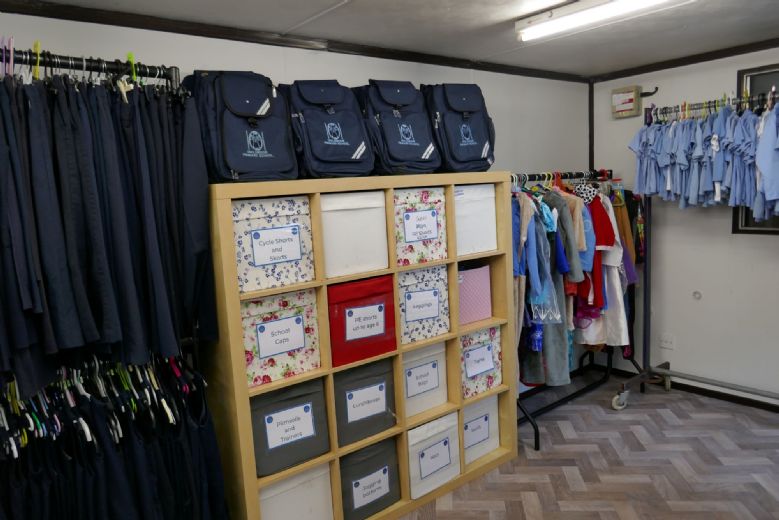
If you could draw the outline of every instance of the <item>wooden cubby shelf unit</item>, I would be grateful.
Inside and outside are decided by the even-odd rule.
[[[210,186],[210,215],[220,337],[217,346],[201,348],[203,367],[209,386],[209,402],[213,415],[223,464],[229,507],[234,519],[260,520],[259,490],[317,466],[329,464],[334,520],[343,520],[340,469],[341,457],[386,439],[396,439],[401,497],[400,501],[370,518],[374,520],[396,519],[512,459],[517,456],[516,402],[517,386],[512,286],[511,181],[509,172],[485,173],[463,173],[223,184]],[[309,199],[314,263],[314,280],[241,294],[239,289],[233,221],[233,200],[307,195]],[[247,387],[243,332],[240,312],[241,302],[311,288],[316,292],[321,367],[313,371],[256,387]],[[330,451],[318,457],[271,475],[258,478],[256,473],[250,400],[269,392],[319,378],[324,382]],[[333,367],[331,360],[327,297],[327,287],[332,284],[363,279],[391,274],[394,283],[396,342],[395,351],[344,366]],[[388,269],[325,279],[320,194],[384,190],[386,207],[388,250]],[[396,425],[388,430],[345,446],[338,446],[333,376],[337,373],[378,360],[392,359],[395,386]],[[395,236],[394,189],[444,187],[448,258],[410,266],[397,266]],[[408,430],[451,413],[457,413],[460,439],[460,473],[458,477],[416,500],[411,499],[409,479]],[[398,305],[398,274],[430,266],[446,266],[448,273],[450,328],[448,333],[413,343],[401,344],[401,317]],[[456,243],[455,186],[494,184],[498,249],[458,257]],[[448,402],[410,417],[405,416],[402,356],[440,342],[445,344],[446,352]],[[475,397],[463,400],[461,384],[460,336],[488,327],[500,327],[503,384]],[[463,407],[491,396],[498,398],[500,444],[498,449],[466,465],[463,444]],[[479,259],[491,267],[492,318],[475,323],[459,325],[458,264]]]

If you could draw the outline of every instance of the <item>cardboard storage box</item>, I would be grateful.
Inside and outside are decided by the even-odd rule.
[[[445,334],[450,331],[450,321],[448,281],[447,266],[437,266],[417,270],[398,273],[398,294],[401,319],[401,343],[406,344]]]
[[[344,515],[344,520],[363,520],[385,509],[400,500],[400,487],[398,469],[398,463],[395,439],[387,439],[383,441],[342,457],[340,461],[342,499]]]
[[[315,379],[251,398],[252,421],[256,468],[258,477],[270,475],[327,453],[330,448],[325,403],[323,379]]]
[[[305,196],[241,200],[233,201],[234,236],[236,245],[236,258],[240,292],[247,292],[312,281],[315,277],[309,199]]]
[[[295,376],[321,367],[316,300],[316,293],[313,289],[277,295],[241,303],[241,310],[248,385],[251,387]]]
[[[329,465],[322,465],[280,481],[260,490],[259,497],[260,501],[261,519],[266,520],[333,520],[333,510]]]
[[[396,424],[395,407],[395,399],[392,360],[386,359],[334,374],[335,396],[338,440],[339,446],[344,446],[391,428]]]
[[[395,350],[396,346],[395,331],[395,314],[392,276],[383,276],[327,286],[328,298],[332,363],[335,367],[365,359]]]
[[[456,239],[458,256],[496,250],[497,246],[496,214],[495,199],[495,188],[493,184],[485,184],[481,185],[471,185],[455,186]]]
[[[459,438],[457,413],[452,413],[408,431],[408,449],[411,499],[417,499],[434,490],[458,476],[460,472]]]
[[[321,203],[325,268],[325,276],[328,278],[388,268],[388,253],[385,202],[384,191],[325,194],[321,195]]]
[[[403,354],[404,384],[405,410],[406,417],[410,417],[446,403],[448,399],[445,343],[438,343],[422,349]]]
[[[465,456],[465,463],[469,464],[477,459],[490,453],[499,448],[500,443],[498,409],[498,395],[491,396],[465,407],[463,411],[464,420],[463,427],[463,432]]]
[[[463,398],[469,398],[501,385],[502,381],[502,359],[499,327],[491,327],[460,337],[462,351],[461,360],[461,367]]]
[[[444,188],[421,188],[419,189],[397,189],[394,193],[395,236],[396,240],[397,264],[402,265],[418,264],[447,258],[447,243]]]

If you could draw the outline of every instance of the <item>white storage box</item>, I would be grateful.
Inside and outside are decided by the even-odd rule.
[[[305,195],[294,197],[240,200],[233,201],[233,217],[239,287],[241,293],[307,282],[314,279],[314,264],[309,200]]]
[[[477,459],[490,453],[499,447],[498,396],[492,396],[465,407],[463,412],[464,416],[463,432],[465,455],[465,463],[469,464]]]
[[[325,264],[325,277],[330,278],[388,268],[388,254],[385,200],[384,191],[324,194],[321,198],[322,221]]]
[[[455,187],[456,240],[457,244],[457,255],[460,256],[488,251],[497,250],[496,212],[495,205],[495,189],[493,184],[484,184],[482,185],[464,185]]]
[[[410,485],[411,499],[417,499],[457,477],[460,473],[458,424],[457,413],[453,413],[408,431]]]
[[[410,417],[446,403],[448,399],[445,346],[443,342],[403,355],[405,411],[406,417]]]
[[[329,466],[325,464],[273,484],[267,488],[261,489],[259,495],[262,520],[333,520],[333,512]]]

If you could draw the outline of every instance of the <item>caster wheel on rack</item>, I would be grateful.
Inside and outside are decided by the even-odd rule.
[[[612,408],[615,410],[620,411],[626,408],[628,403],[628,392],[619,392],[612,400]]]
[[[671,378],[670,376],[665,376],[663,379],[664,387],[666,392],[670,392],[672,387],[672,383]]]

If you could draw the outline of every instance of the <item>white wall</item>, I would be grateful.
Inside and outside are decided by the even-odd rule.
[[[174,34],[16,15],[0,14],[0,25],[6,35],[15,34],[17,48],[29,49],[36,38],[41,40],[43,48],[60,54],[111,59],[124,58],[129,50],[134,52],[137,60],[152,65],[163,64],[180,67],[183,76],[195,69],[252,70],[268,75],[275,83],[287,83],[297,79],[335,78],[348,87],[366,84],[368,79],[406,79],[414,83],[471,82],[480,84],[496,127],[496,162],[493,168],[517,171],[579,169],[587,166],[587,85],[415,63],[254,44]]]
[[[731,209],[723,207],[679,210],[675,203],[665,203],[656,198],[653,206],[652,355],[653,365],[669,360],[673,370],[779,393],[779,236],[731,235]],[[597,167],[612,168],[631,188],[635,175],[635,158],[626,147],[643,122],[641,117],[614,121],[610,113],[610,95],[613,88],[637,84],[649,91],[658,85],[659,93],[643,102],[662,106],[713,99],[736,90],[736,71],[779,62],[779,49],[766,51],[602,83],[595,84],[595,162]],[[674,350],[659,349],[663,336],[674,341]],[[700,300],[693,299],[694,290],[703,294]]]

